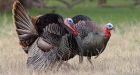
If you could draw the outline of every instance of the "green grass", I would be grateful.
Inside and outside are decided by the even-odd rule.
[[[127,23],[127,26],[129,26],[133,24],[133,25],[137,25],[135,24],[139,23],[140,17],[139,12],[140,14],[140,9],[138,8],[133,9],[129,7],[117,8],[104,8],[98,7],[95,1],[91,2],[85,1],[86,2],[79,4],[81,5],[78,5],[71,10],[69,9],[63,8],[65,9],[60,9],[56,10],[56,13],[58,13],[64,16],[65,17],[72,17],[79,14],[86,15],[92,18],[92,20],[97,22],[97,24],[102,25],[107,24],[105,23],[111,22],[116,26],[121,28],[125,26],[121,24],[123,23]],[[38,15],[42,15],[48,13],[52,11],[53,10],[45,8],[41,9],[37,9],[33,8],[34,9],[28,10],[30,15],[34,16]],[[132,0],[108,0],[108,3],[111,5],[117,5],[122,4],[127,5],[132,4]],[[3,15],[1,15],[0,20],[0,22],[4,22],[5,18],[8,19],[9,24],[10,23],[12,22],[11,13],[12,12],[8,12]],[[49,1],[48,5],[58,5],[65,6],[60,3],[56,1]],[[1,27],[2,27],[1,23],[0,26]]]
[[[91,3],[87,2],[79,5],[75,7],[75,8],[71,10],[67,9],[57,10],[56,13],[58,13],[64,16],[65,17],[73,17],[74,15],[81,14],[86,15],[90,17],[99,24],[103,25],[107,23],[108,22],[112,22],[117,28],[116,27],[116,32],[112,32],[112,35],[108,44],[105,51],[96,59],[92,58],[94,69],[92,67],[86,59],[85,58],[84,63],[79,65],[78,61],[78,57],[76,57],[68,61],[74,68],[75,69],[65,67],[65,66],[61,68],[59,72],[50,71],[43,73],[30,72],[26,67],[27,56],[19,45],[18,37],[17,36],[14,25],[12,23],[12,16],[11,12],[3,13],[5,14],[0,14],[0,65],[0,75],[51,75],[94,75],[140,75],[140,53],[140,38],[140,24],[140,17],[139,12],[140,14],[140,9],[138,8],[132,9],[128,7],[120,8],[103,8],[97,7],[95,2]],[[28,13],[33,16],[45,14],[51,12],[50,8],[49,10],[44,8],[45,9],[34,9],[28,10]],[[126,5],[132,3],[131,0],[108,0],[110,5],[111,4],[115,4],[116,5],[125,3]],[[57,2],[53,3],[52,1],[50,4],[56,4],[57,6]],[[124,32],[122,35],[122,31]]]

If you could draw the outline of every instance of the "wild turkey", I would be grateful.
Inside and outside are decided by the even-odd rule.
[[[43,70],[53,66],[54,64],[58,62],[60,63],[59,66],[60,66],[63,61],[66,61],[75,56],[80,50],[79,48],[80,46],[78,43],[77,37],[78,33],[74,27],[73,26],[72,19],[65,19],[63,22],[63,17],[57,14],[48,14],[41,16],[37,18],[32,18],[28,16],[24,8],[20,2],[19,1],[15,1],[13,5],[13,15],[14,23],[16,27],[16,29],[20,42],[21,45],[25,51],[28,55],[28,58],[27,63],[28,67],[38,70]]]
[[[82,56],[81,55],[80,58],[80,64],[83,60],[83,57],[81,57],[83,56],[87,56],[88,61],[92,64],[91,60],[91,56],[96,56],[98,57],[104,50],[105,49],[108,42],[111,36],[111,30],[114,29],[112,24],[110,23],[107,24],[104,28],[97,26],[95,22],[92,22],[90,18],[86,16],[82,15],[78,15],[72,18],[75,24],[75,28],[78,30],[79,34],[80,38],[81,37],[83,52],[82,50]]]

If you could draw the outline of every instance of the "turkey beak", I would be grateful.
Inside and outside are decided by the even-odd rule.
[[[116,31],[114,27],[111,29],[115,32]]]

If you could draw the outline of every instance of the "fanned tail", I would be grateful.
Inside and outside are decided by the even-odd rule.
[[[13,20],[16,27],[16,29],[20,42],[20,43],[25,51],[28,52],[26,51],[28,46],[29,46],[34,42],[37,37],[38,34],[33,24],[32,23],[31,19],[30,18],[27,14],[26,11],[22,5],[19,1],[15,1],[13,5],[13,10],[12,8],[13,16]]]

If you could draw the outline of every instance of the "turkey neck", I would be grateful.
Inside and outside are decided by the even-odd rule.
[[[74,37],[77,37],[78,36],[78,32],[76,28],[72,25],[68,24],[66,20],[65,19],[64,24],[70,29],[70,33],[71,31],[74,35]]]
[[[105,30],[105,35],[106,39],[110,39],[111,35],[111,31],[109,29],[105,28],[104,32]]]

